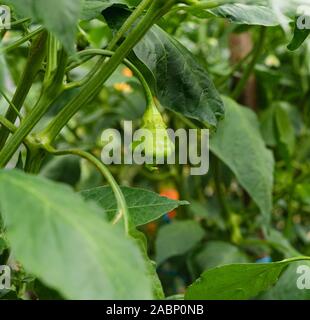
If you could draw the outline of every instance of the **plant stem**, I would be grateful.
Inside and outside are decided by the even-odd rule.
[[[143,14],[145,9],[151,4],[153,0],[143,0],[136,8],[133,12],[124,23],[120,29],[117,32],[111,41],[107,48],[107,50],[113,50],[118,43],[125,35],[128,30],[132,27],[139,17]],[[88,75],[90,79],[96,74],[97,70],[101,67],[105,60],[105,58],[101,58],[96,64],[89,74],[90,75]]]
[[[50,143],[55,139],[62,129],[75,114],[85,105],[100,92],[102,86],[118,67],[133,48],[141,39],[144,35],[157,20],[168,11],[175,2],[174,0],[169,0],[164,3],[163,1],[153,1],[149,9],[146,14],[139,23],[120,46],[113,55],[107,62],[103,62],[99,70],[89,81],[77,95],[61,111],[53,120],[46,129],[42,132],[42,136]]]
[[[134,74],[140,82],[143,87],[146,97],[148,103],[151,103],[153,100],[153,95],[147,82],[142,74],[137,67],[128,60],[124,58],[123,63],[123,64],[127,66],[130,70],[132,70]],[[106,50],[98,49],[90,49],[79,52],[77,55],[78,58],[81,58],[89,56],[100,55],[107,57],[112,57],[114,53],[114,52]]]
[[[244,64],[245,64],[252,55],[254,51],[254,49],[253,49],[242,59],[234,65],[232,67],[229,73],[221,78],[218,79],[220,80],[215,81],[216,86],[219,87],[223,85],[231,76],[233,76],[236,71]]]
[[[17,26],[26,22],[31,21],[31,19],[29,18],[22,18],[24,19],[17,20],[10,23],[10,25],[3,25],[1,26],[3,29],[10,28],[8,27],[12,28],[13,26]]]
[[[245,71],[241,79],[232,94],[232,97],[236,100],[238,100],[243,92],[246,85],[257,63],[262,51],[264,47],[264,43],[266,34],[266,28],[261,26],[261,30],[260,34],[259,39],[254,49],[253,57],[251,61]]]
[[[142,0],[135,10],[134,11],[125,22],[120,29],[119,29],[110,43],[107,48],[107,50],[113,50],[117,44],[131,27],[132,27],[138,18],[143,14],[145,10],[154,0]]]
[[[22,120],[22,117],[19,111],[15,105],[11,101],[8,97],[5,92],[0,89],[0,93],[4,98],[9,105],[10,109],[11,107],[12,109],[15,113],[17,117],[21,120]]]
[[[229,209],[224,197],[223,190],[222,192],[222,187],[220,177],[219,159],[214,155],[213,157],[214,161],[214,180],[217,197],[223,214],[223,217],[229,221],[229,215],[230,217],[229,210]]]
[[[8,53],[9,52],[13,50],[34,37],[42,32],[44,29],[43,27],[39,27],[39,28],[28,34],[22,38],[18,40],[10,45],[1,49],[0,50],[0,54]]]
[[[15,93],[12,100],[12,105],[14,105],[18,111],[20,111],[28,94],[33,83],[41,67],[46,54],[45,49],[47,38],[47,32],[42,32],[33,42],[32,46],[31,46],[29,55],[26,66],[19,82]],[[3,126],[0,130],[0,151],[6,143],[9,133]],[[15,123],[17,116],[16,112],[10,108],[7,112],[5,116],[7,119],[13,123]]]
[[[15,127],[13,123],[8,120],[4,117],[0,115],[0,121],[1,125],[7,128],[7,129],[10,133],[14,133],[17,129],[17,127]]]
[[[289,263],[293,262],[306,261],[310,260],[310,257],[306,256],[301,256],[297,257],[286,259],[282,261],[281,261],[277,263],[284,263],[289,262]]]
[[[206,10],[211,9],[218,7],[222,5],[229,4],[233,4],[237,1],[233,0],[209,0],[205,1],[200,1],[194,2],[188,1],[187,5],[178,6],[172,10],[171,10],[170,14],[174,14],[179,11],[182,10],[184,10],[189,11],[193,9],[198,10],[198,9],[202,10]]]
[[[47,56],[47,63],[45,75],[44,80],[44,85],[48,86],[53,79],[54,76],[57,70],[58,64],[58,50],[61,48],[58,41],[54,36],[49,33],[48,35]]]
[[[40,98],[37,104],[33,109],[29,115],[25,118],[21,125],[18,129],[8,141],[1,151],[0,154],[0,168],[4,167],[7,164],[22,142],[27,136],[44,115],[48,110],[52,104],[56,99],[58,95],[63,89],[63,79],[65,71],[66,61],[67,57],[63,49],[61,50],[59,58],[59,65],[56,73],[53,78],[50,82],[50,86],[44,88]]]
[[[80,150],[56,150],[50,147],[46,147],[46,150],[50,153],[57,156],[70,155],[74,155],[78,156],[87,160],[95,166],[100,172],[107,181],[111,187],[114,193],[117,202],[119,214],[118,216],[124,217],[125,227],[125,231],[128,236],[131,228],[129,212],[127,206],[125,198],[119,186],[110,172],[105,165],[94,156],[88,152]]]
[[[14,133],[16,132],[18,128],[11,122],[4,117],[0,115],[0,124],[5,127],[7,128],[7,129],[10,133]],[[31,143],[26,138],[23,142],[26,147],[28,148]]]

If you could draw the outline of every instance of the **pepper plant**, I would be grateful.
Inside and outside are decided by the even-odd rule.
[[[310,166],[309,124],[310,48],[308,40],[309,30],[299,28],[298,6],[310,4],[303,0],[288,1],[172,0],[82,0],[29,1],[5,0],[0,3],[10,8],[12,16],[10,29],[3,25],[0,34],[0,265],[9,265],[12,271],[10,288],[0,289],[0,299],[270,299],[308,299],[310,291],[298,290],[298,264],[310,266],[309,232]],[[132,120],[137,127],[151,130],[171,128],[209,129],[211,158],[209,174],[201,176],[190,176],[186,165],[162,165],[157,167],[116,165],[106,166],[99,158],[103,146],[99,136],[106,127],[122,130],[122,120]],[[168,133],[153,140],[154,149],[146,145],[145,152],[152,157],[168,155],[180,147],[168,142]],[[241,47],[227,45],[230,38],[247,36],[251,49],[247,52]],[[233,63],[229,57],[238,50],[242,57]],[[246,104],[246,93],[255,100],[255,105]],[[255,89],[248,88],[252,80],[256,83]]]

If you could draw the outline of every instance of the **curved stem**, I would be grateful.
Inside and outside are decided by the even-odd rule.
[[[49,147],[45,147],[48,152],[52,154],[57,156],[70,155],[75,155],[85,159],[94,165],[100,172],[110,185],[114,193],[117,202],[119,214],[118,214],[117,218],[124,217],[126,235],[127,234],[128,236],[131,228],[130,225],[130,220],[129,213],[125,198],[119,186],[110,172],[105,165],[94,156],[88,152],[80,150],[56,150],[48,146]]]
[[[142,74],[137,67],[128,60],[124,58],[123,63],[123,64],[127,66],[130,70],[132,70],[134,74],[140,82],[144,89],[146,97],[148,103],[151,103],[153,100],[153,95],[147,82]],[[84,57],[92,56],[90,57],[92,57],[96,55],[101,55],[107,57],[112,57],[114,53],[114,52],[106,50],[98,49],[90,49],[79,52],[76,57],[82,58],[82,62]],[[72,70],[72,67],[68,68]],[[82,83],[84,82],[83,80]]]
[[[296,257],[287,259],[284,260],[279,262],[280,263],[285,263],[290,262],[288,263],[302,261],[306,261],[310,260],[310,257],[306,256],[300,256]]]

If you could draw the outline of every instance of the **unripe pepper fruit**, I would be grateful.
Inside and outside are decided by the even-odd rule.
[[[148,130],[151,134],[151,139],[145,139],[144,144],[145,147],[143,151],[144,151],[145,155],[154,159],[157,157],[162,158],[166,158],[170,156],[175,150],[174,145],[169,137],[167,130],[167,127],[157,107],[158,101],[154,98],[152,102],[148,106],[144,114],[142,121],[142,129]],[[135,143],[132,146],[133,150],[140,143]]]

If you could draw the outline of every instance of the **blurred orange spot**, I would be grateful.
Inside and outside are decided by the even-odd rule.
[[[171,219],[174,219],[175,218],[177,214],[176,210],[174,210],[168,213],[168,217]]]
[[[171,188],[166,188],[168,189],[162,189],[160,193],[161,196],[166,197],[172,200],[179,200],[180,198],[179,192],[175,189]],[[177,212],[175,209],[167,214],[170,219],[174,219],[176,217],[177,213]]]
[[[125,83],[116,83],[115,85],[114,83],[114,88],[118,91],[125,93],[131,93],[133,91],[131,86],[129,84]]]
[[[179,200],[180,198],[179,192],[175,189],[171,188],[167,189],[165,189],[161,190],[160,195],[168,198],[174,200]]]
[[[124,68],[122,71],[123,76],[130,78],[133,77],[133,72],[128,68]]]

